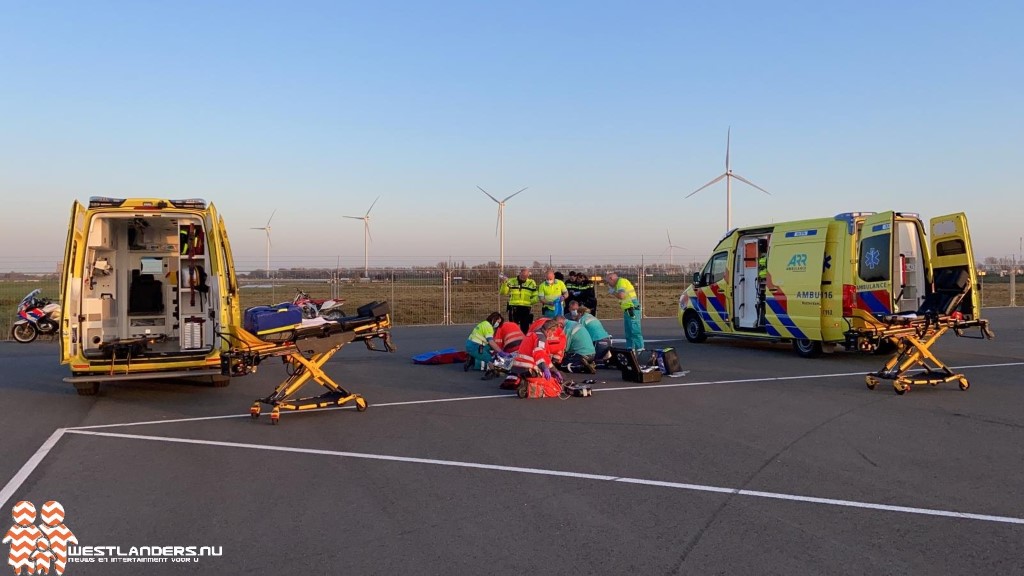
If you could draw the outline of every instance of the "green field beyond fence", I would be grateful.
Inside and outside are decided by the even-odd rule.
[[[314,298],[342,297],[346,302],[344,309],[352,314],[358,306],[377,300],[387,300],[391,305],[393,321],[398,325],[465,324],[478,322],[492,311],[505,312],[505,299],[498,295],[499,281],[497,271],[409,271],[399,269],[370,271],[370,281],[336,281],[329,278],[296,280],[239,280],[242,307],[273,304],[292,300],[297,290],[303,290]],[[622,268],[622,273],[636,286],[643,305],[643,317],[675,317],[680,294],[691,279],[685,276]],[[54,278],[35,280],[0,281],[0,339],[9,340],[17,306],[23,297],[37,287],[45,297],[58,299],[58,281]],[[989,276],[980,279],[983,307],[1010,306],[1009,278]],[[597,287],[598,316],[605,320],[621,318],[617,303],[607,293],[607,287],[600,283]],[[1016,304],[1024,304],[1024,279],[1016,283]]]

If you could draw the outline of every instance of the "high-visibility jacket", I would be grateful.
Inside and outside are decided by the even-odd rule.
[[[596,341],[611,337],[610,335],[603,326],[600,320],[595,317],[592,314],[589,313],[581,315],[578,321],[582,326],[584,326],[590,335],[593,341]]]
[[[758,267],[758,279],[765,279],[767,274],[767,254],[762,254],[758,259],[757,263]]]
[[[518,276],[508,279],[502,283],[499,292],[502,295],[509,295],[508,306],[531,306],[538,301],[537,284],[531,277],[522,282]]]
[[[494,340],[502,350],[509,351],[507,348],[513,345],[517,347],[524,337],[524,335],[518,324],[510,321],[505,321],[495,331],[494,336]]]
[[[552,334],[546,338],[546,347],[549,354],[554,358],[562,358],[566,344],[566,336],[564,330],[558,326]],[[540,331],[543,324],[551,319],[547,318],[538,318],[529,328],[529,332],[532,333]]]
[[[635,289],[630,281],[623,277],[619,277],[614,288],[615,295],[624,294],[627,296],[623,299],[619,300],[621,310],[627,310],[635,307],[639,307],[639,303]]]
[[[493,325],[485,320],[479,323],[471,332],[468,338],[471,342],[484,346],[488,346],[488,340],[493,339],[495,332]]]
[[[550,284],[546,281],[539,284],[537,289],[540,301],[544,309],[555,309],[555,302],[564,296],[568,293],[566,286],[563,281],[556,279]]]
[[[521,374],[541,372],[546,368],[553,369],[551,357],[547,349],[545,335],[541,332],[531,330],[523,339],[513,361],[513,371]]]
[[[565,330],[567,343],[566,350],[568,354],[579,354],[583,356],[594,356],[596,352],[594,342],[587,329],[579,323],[574,321],[567,321],[565,325]]]

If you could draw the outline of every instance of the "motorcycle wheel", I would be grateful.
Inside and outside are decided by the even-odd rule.
[[[14,340],[20,343],[29,343],[35,340],[38,336],[38,332],[35,326],[30,323],[25,323],[21,324],[15,324],[12,328],[11,334]]]

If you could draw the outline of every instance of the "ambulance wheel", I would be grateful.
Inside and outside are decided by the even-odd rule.
[[[361,397],[357,397],[355,400],[357,412],[363,412],[367,410],[368,404],[365,399]]]
[[[694,312],[688,311],[684,317],[684,330],[687,341],[693,343],[701,343],[706,341],[707,337],[703,323],[699,316]]]
[[[798,355],[805,358],[815,358],[820,356],[823,351],[822,345],[820,341],[813,341],[806,339],[793,340],[793,346]]]
[[[222,375],[215,375],[211,377],[210,382],[210,386],[216,388],[227,387],[230,383],[230,377]]]
[[[959,378],[959,386],[962,391],[965,391],[969,389],[970,385],[969,381],[964,377]]]
[[[74,385],[79,396],[94,396],[98,394],[100,385],[99,382],[76,382]]]

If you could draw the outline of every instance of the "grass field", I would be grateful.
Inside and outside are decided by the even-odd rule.
[[[397,278],[393,281],[344,283],[340,285],[340,294],[346,301],[345,311],[354,312],[358,306],[376,300],[386,300],[391,304],[394,323],[404,325],[431,324],[466,324],[476,322],[495,310],[505,313],[505,300],[498,296],[498,280],[450,283],[446,307],[446,289],[439,277]],[[300,287],[314,298],[331,297],[332,286],[325,281],[309,280],[276,281],[273,289],[256,281],[242,283],[240,292],[242,307],[290,301]],[[641,286],[645,317],[670,317],[675,315],[679,296],[686,284],[681,277],[653,277]],[[26,294],[37,287],[45,297],[58,297],[57,280],[44,281],[0,281],[0,310],[6,311],[0,318],[0,339],[10,339],[11,325],[15,318],[17,305]],[[986,307],[1006,306],[1010,303],[1008,279],[1001,278],[996,281],[990,279],[982,283],[982,304]],[[598,286],[598,316],[604,319],[620,319],[616,302],[607,295],[605,287]],[[1016,302],[1024,306],[1024,280],[1016,284]]]

